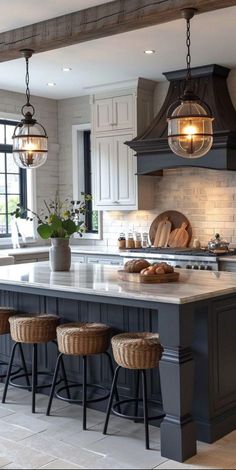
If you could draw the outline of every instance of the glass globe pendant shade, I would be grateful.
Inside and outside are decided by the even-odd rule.
[[[41,166],[45,163],[47,159],[48,143],[48,138],[45,130],[43,126],[33,119],[31,113],[28,112],[25,117],[17,126],[15,129],[13,137],[13,157],[16,164],[21,168],[27,169],[33,168],[37,168]]]
[[[28,49],[22,49],[21,52],[26,60],[26,75],[25,79],[26,85],[26,96],[27,102],[22,108],[22,112],[23,118],[14,130],[13,138],[13,157],[15,162],[20,168],[29,169],[37,168],[43,165],[47,161],[48,143],[48,139],[46,131],[44,127],[34,119],[35,110],[34,109],[30,102],[29,77],[29,59],[35,51]]]
[[[203,103],[193,100],[181,101],[181,105],[177,106],[168,118],[168,142],[171,149],[175,154],[181,157],[190,159],[199,158],[208,153],[212,146],[213,142],[213,119],[210,113]]]

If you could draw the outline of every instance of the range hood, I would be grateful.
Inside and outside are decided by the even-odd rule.
[[[196,159],[185,159],[174,154],[169,147],[167,135],[167,124],[166,117],[169,106],[178,99],[183,92],[185,84],[186,70],[181,70],[164,74],[170,83],[168,92],[164,103],[159,113],[144,134],[127,143],[136,153],[138,158],[138,174],[143,175],[147,174],[152,175],[160,174],[160,170],[181,167],[194,167],[224,170],[236,170],[236,111],[233,106],[229,93],[227,85],[227,80],[230,69],[217,65],[209,65],[192,69],[192,79],[193,89],[196,94],[210,106],[214,117],[213,127],[214,133],[214,142],[211,150],[203,157]]]

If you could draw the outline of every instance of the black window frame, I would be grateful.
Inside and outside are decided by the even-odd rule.
[[[86,130],[83,132],[84,154],[84,190],[85,194],[92,194],[92,175],[91,166],[92,168],[91,159],[91,130]],[[87,201],[87,210],[85,216],[85,224],[87,228],[87,233],[98,234],[98,230],[93,230],[93,214],[92,201]]]
[[[6,233],[0,233],[0,238],[7,238],[11,237],[11,233],[9,231],[9,217],[11,214],[8,209],[8,204],[7,179],[7,175],[16,174],[16,173],[7,172],[7,166],[6,164],[7,154],[13,154],[13,145],[8,144],[4,143],[0,143],[0,154],[4,154],[5,162],[5,171],[0,173],[5,175],[5,193],[2,195],[5,195],[6,209]],[[26,170],[19,168],[19,198],[21,206],[27,207],[27,175]],[[6,142],[6,126],[12,126],[14,132],[14,128],[19,124],[19,121],[10,120],[6,119],[0,119],[0,126],[4,124],[4,141]]]

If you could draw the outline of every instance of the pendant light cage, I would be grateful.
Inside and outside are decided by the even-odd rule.
[[[192,9],[186,9],[181,12],[187,23],[187,36],[186,40],[187,50],[187,58],[186,56],[187,68],[186,81],[184,93],[179,99],[170,106],[167,113],[168,129],[168,142],[171,149],[176,155],[185,158],[199,158],[208,153],[212,146],[213,142],[213,117],[210,107],[196,95],[191,91],[191,55],[190,51],[191,45],[190,19],[194,16],[196,10]]]
[[[37,122],[34,118],[35,110],[33,106],[30,102],[29,75],[29,59],[32,55],[34,51],[30,50],[21,50],[22,54],[25,58],[26,62],[26,74],[25,78],[26,88],[26,103],[22,108],[21,113],[22,111],[23,118],[14,130],[13,139],[13,157],[15,162],[20,168],[29,169],[37,168],[43,165],[47,161],[48,145],[48,137],[45,129],[43,125]]]

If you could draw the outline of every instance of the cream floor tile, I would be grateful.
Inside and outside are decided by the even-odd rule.
[[[39,468],[46,469],[61,469],[59,470],[68,469],[79,469],[84,468],[73,464],[70,462],[63,460],[55,459],[57,460],[55,460],[44,466],[43,466]]]
[[[53,437],[43,437],[43,433],[29,437],[20,443],[26,447],[37,453],[39,451],[40,451],[50,455],[56,459],[67,460],[77,465],[88,468],[95,468],[94,465],[96,464],[97,460],[103,458],[103,454],[97,452],[93,452],[88,449],[83,448],[78,446],[73,446],[67,443],[61,441],[58,443]]]
[[[1,422],[4,423],[10,424],[19,423],[19,426],[32,432],[30,433],[32,434],[41,432],[47,429],[47,423],[45,423],[36,418],[34,414],[30,414],[30,415],[26,414],[16,413],[12,415],[10,415],[1,419]],[[24,436],[26,437],[22,437],[22,440],[23,439],[28,436]]]
[[[32,469],[38,468],[43,465],[45,465],[53,460],[52,456],[48,455],[40,450],[36,452],[22,444],[23,440],[19,443],[17,442],[13,442],[0,436],[0,453],[1,457],[6,459],[12,462],[13,468],[17,468]]]
[[[1,436],[8,440],[16,442],[26,438],[34,434],[34,432],[33,431],[26,428],[22,425],[20,421],[18,421],[19,424],[14,424],[8,423],[5,421],[1,420],[2,431]],[[17,419],[16,422],[17,423]]]
[[[120,468],[126,468],[132,466],[136,469],[149,469],[154,467],[163,463],[166,459],[162,457],[159,450],[149,450],[150,451],[145,450],[143,435],[141,438],[138,432],[134,436],[123,433],[122,435],[119,434],[115,436],[108,436],[103,439],[93,443],[90,450],[97,452],[106,457],[114,459],[118,463],[122,463],[123,467]],[[151,440],[151,449],[155,446],[159,449],[159,443],[155,443]],[[102,468],[98,466],[94,468]]]

